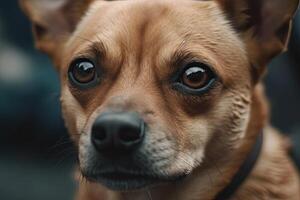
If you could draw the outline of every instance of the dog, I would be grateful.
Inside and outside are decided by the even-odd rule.
[[[288,142],[277,130],[271,127],[268,116],[268,106],[261,80],[265,73],[267,62],[287,49],[293,18],[300,0],[138,0],[111,1],[93,0],[20,0],[21,7],[32,22],[36,48],[48,54],[60,76],[61,84],[61,102],[65,124],[78,150],[79,168],[77,200],[148,200],[211,200],[215,199],[250,200],[300,200],[299,174],[288,155]]]

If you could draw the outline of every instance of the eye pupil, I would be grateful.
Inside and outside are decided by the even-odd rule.
[[[96,70],[94,65],[92,62],[85,60],[77,60],[79,61],[75,61],[71,66],[71,69],[69,73],[69,74],[73,80],[74,79],[76,83],[82,84],[86,84],[91,82],[95,80],[96,76]]]
[[[200,88],[205,86],[209,80],[209,72],[204,68],[196,65],[189,68],[184,72],[182,81],[184,85],[194,89]]]

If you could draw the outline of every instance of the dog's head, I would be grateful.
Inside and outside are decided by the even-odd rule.
[[[21,5],[32,21],[37,48],[47,53],[53,60],[61,78],[61,100],[66,124],[79,150],[80,167],[83,174],[90,180],[99,182],[113,189],[135,189],[145,187],[152,184],[176,180],[186,176],[201,166],[210,156],[224,158],[241,145],[249,127],[249,122],[255,114],[253,107],[253,94],[267,63],[275,56],[286,49],[290,33],[291,21],[299,0],[166,0],[113,1],[87,0],[22,0]],[[218,149],[219,155],[208,155]]]

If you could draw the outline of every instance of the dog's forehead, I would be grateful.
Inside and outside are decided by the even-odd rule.
[[[91,43],[100,41],[105,45],[109,55],[116,57],[127,52],[136,57],[143,57],[140,52],[143,52],[145,58],[154,60],[158,66],[171,55],[179,46],[184,47],[183,50],[192,51],[198,51],[198,55],[215,66],[229,67],[234,70],[232,67],[238,63],[242,66],[247,62],[246,54],[242,43],[238,36],[231,28],[218,5],[215,1],[146,1],[140,0],[138,1],[119,1],[115,2],[95,1],[90,7],[86,15],[69,41],[67,50],[69,55],[75,54],[87,48]],[[226,76],[226,70],[219,70]],[[228,59],[229,56],[234,59]],[[237,74],[241,73],[237,71]]]
[[[156,1],[158,0],[150,1],[138,0],[140,1],[115,1],[117,2],[96,1],[91,5],[85,16],[79,25],[74,35],[87,35],[91,36],[100,35],[105,35],[113,39],[113,35],[131,37],[135,36],[134,33],[141,32],[145,34],[150,33],[149,35],[152,36],[156,33],[160,37],[162,37],[162,33],[167,34],[173,31],[183,35],[194,35],[191,33],[198,33],[198,36],[201,32],[205,33],[214,27],[221,27],[218,29],[222,30],[223,24],[217,22],[223,20],[217,19],[223,16],[216,2],[212,1],[173,1]],[[211,22],[215,22],[215,26],[212,26]],[[217,29],[212,31],[218,32]]]

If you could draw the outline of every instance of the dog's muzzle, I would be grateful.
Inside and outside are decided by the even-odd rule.
[[[97,155],[97,161],[96,162],[101,164],[92,163],[91,165],[96,169],[88,171],[85,175],[86,177],[93,181],[99,182],[104,185],[112,189],[119,190],[124,190],[141,188],[155,181],[153,177],[145,172],[143,168],[139,167],[135,158],[139,151],[145,139],[145,122],[137,113],[131,112],[107,112],[100,115],[95,121],[91,130],[91,143],[95,150],[94,155]]]
[[[151,143],[149,131],[149,127],[138,113],[132,112],[106,112],[98,116],[94,122],[91,129],[90,140],[90,147],[88,153],[84,154],[84,157],[81,169],[84,176],[90,181],[99,183],[113,190],[135,190],[166,182],[179,180],[187,174],[175,174],[173,175],[164,173],[165,166],[164,162],[169,162],[168,160],[171,155],[168,150],[162,145],[166,145],[162,140]]]

